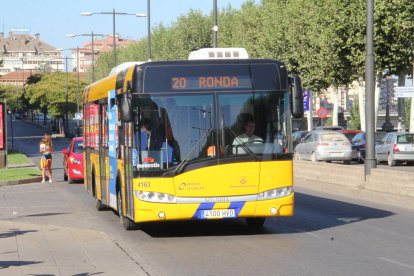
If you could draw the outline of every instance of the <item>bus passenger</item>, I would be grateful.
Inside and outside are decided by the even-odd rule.
[[[153,150],[161,150],[162,146],[165,141],[165,137],[164,130],[159,127],[155,129],[154,130],[151,124],[150,119],[147,118],[143,118],[140,123],[141,129],[141,134],[144,134],[146,139],[142,139],[146,141],[146,145],[141,148],[148,151]]]

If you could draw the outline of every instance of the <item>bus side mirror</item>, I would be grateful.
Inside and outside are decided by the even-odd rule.
[[[120,117],[121,121],[126,123],[128,122],[132,122],[133,117],[132,114],[132,103],[131,94],[127,92],[128,93],[124,93],[121,100],[120,111]]]
[[[292,116],[295,118],[301,118],[304,116],[303,95],[303,89],[301,83],[301,79],[297,76],[295,76],[291,78],[291,100]]]

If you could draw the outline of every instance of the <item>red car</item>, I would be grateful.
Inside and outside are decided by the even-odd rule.
[[[83,151],[83,137],[76,137],[71,140],[67,149],[61,150],[64,155],[63,161],[64,175],[64,180],[69,182],[70,184],[77,180],[83,181],[84,179]]]

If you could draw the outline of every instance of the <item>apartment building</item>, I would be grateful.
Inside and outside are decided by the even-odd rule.
[[[89,41],[84,43],[80,48],[72,50],[72,57],[73,71],[86,72],[91,68],[92,64],[92,60],[96,61],[100,53],[112,51],[113,49],[113,35],[105,35],[103,39],[94,39],[94,41]],[[124,39],[117,34],[115,37],[116,48],[119,49],[125,47],[134,42],[134,40]]]
[[[3,60],[3,65],[0,69],[0,77],[8,74],[12,72],[22,72],[21,75],[29,76],[30,72],[37,71],[45,72],[58,71],[64,71],[64,59],[62,55],[62,50],[55,47],[45,42],[40,39],[40,34],[36,34],[33,36],[27,33],[10,32],[7,37],[2,33],[0,33],[0,59]]]

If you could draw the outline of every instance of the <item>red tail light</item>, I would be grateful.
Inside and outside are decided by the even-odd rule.
[[[393,152],[399,152],[400,151],[397,144],[394,144],[393,148]]]
[[[318,146],[329,146],[329,144],[327,143],[318,143],[317,147]]]

